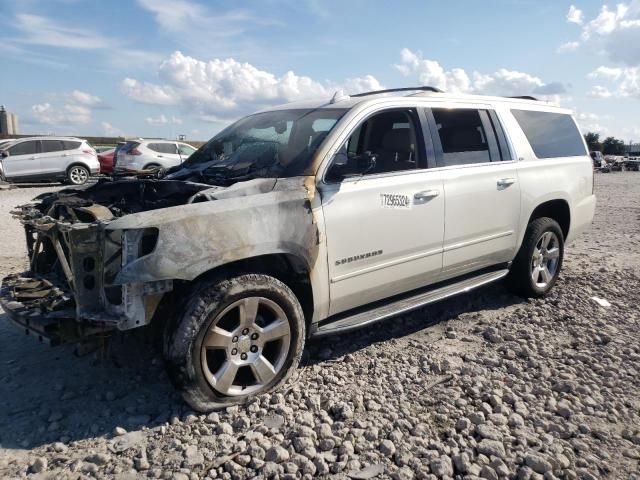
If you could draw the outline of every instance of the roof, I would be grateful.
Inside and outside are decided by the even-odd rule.
[[[520,105],[524,107],[533,107],[537,109],[541,107],[552,110],[566,110],[549,102],[538,100],[531,96],[513,97],[508,97],[450,93],[446,93],[430,87],[416,87],[369,92],[350,96],[338,91],[332,99],[318,98],[294,102],[263,109],[262,112],[284,109],[344,108],[349,109],[361,104],[373,104],[385,100],[420,98],[425,98],[431,100],[446,101],[469,102],[498,103],[514,105]]]
[[[14,141],[37,140],[70,140],[82,142],[86,140],[77,137],[63,136],[33,136],[31,137],[24,137],[12,139]]]

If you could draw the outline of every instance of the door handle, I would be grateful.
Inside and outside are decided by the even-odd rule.
[[[497,182],[497,186],[503,188],[504,188],[508,187],[512,185],[516,182],[515,178],[502,178],[504,179],[499,179]]]
[[[417,200],[428,200],[437,197],[441,193],[437,190],[424,190],[426,191],[421,191],[414,194],[414,199]]]

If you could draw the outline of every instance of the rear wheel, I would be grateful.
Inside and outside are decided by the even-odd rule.
[[[508,286],[516,293],[525,297],[542,297],[554,286],[562,266],[564,248],[564,235],[559,225],[554,219],[543,217],[534,220],[529,224],[520,249],[513,263],[508,279]]]
[[[145,165],[143,168],[143,170],[148,170],[152,169],[161,168],[161,165],[156,163],[152,163]]]
[[[254,395],[270,391],[284,383],[298,365],[305,339],[305,321],[299,302],[289,288],[275,278],[264,275],[250,274],[207,283],[193,293],[175,326],[165,334],[165,355],[172,380],[189,405],[197,411],[207,411],[239,403]]]
[[[87,182],[90,176],[89,169],[81,165],[73,165],[68,169],[67,174],[67,182],[74,185],[81,185]]]

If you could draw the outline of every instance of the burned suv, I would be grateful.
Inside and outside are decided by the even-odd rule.
[[[285,105],[245,117],[221,132],[176,168],[115,179],[102,179],[95,185],[44,194],[13,212],[26,228],[30,271],[3,279],[1,306],[25,331],[54,342],[89,342],[96,336],[151,326],[163,332],[164,357],[172,380],[192,407],[206,412],[279,387],[296,367],[307,338],[353,330],[503,278],[523,296],[542,296],[552,288],[560,272],[565,244],[590,225],[595,207],[591,158],[570,112],[533,99],[446,95],[429,86],[348,96],[338,92],[330,101]]]

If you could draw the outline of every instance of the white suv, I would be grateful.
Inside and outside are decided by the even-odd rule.
[[[118,156],[115,163],[117,169],[124,170],[146,170],[160,167],[166,169],[179,165],[197,150],[189,144],[179,142],[162,140],[141,140],[130,141],[118,151]]]
[[[23,182],[64,181],[74,185],[80,185],[86,183],[91,176],[99,173],[99,163],[95,151],[86,140],[73,137],[48,137],[32,137],[15,140],[11,143],[0,146],[1,167],[0,172],[6,181],[17,183]]]
[[[174,383],[193,408],[204,411],[227,406],[281,386],[299,363],[306,339],[361,328],[501,279],[522,297],[542,297],[552,288],[560,274],[565,246],[590,225],[595,207],[592,161],[571,112],[533,99],[448,95],[423,86],[401,95],[402,89],[276,107],[245,117],[216,135],[180,166],[152,177],[145,173],[117,181],[105,180],[83,191],[53,193],[22,207],[19,215],[26,229],[32,272],[5,278],[0,301],[8,316],[37,336],[62,341],[82,341],[91,335],[135,329],[152,323],[164,332],[164,356]],[[54,248],[63,233],[67,250]]]

